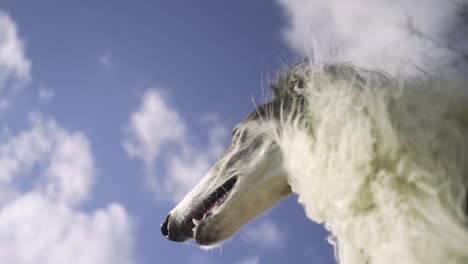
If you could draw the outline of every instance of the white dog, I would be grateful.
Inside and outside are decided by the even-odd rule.
[[[193,237],[198,244],[207,246],[216,244],[228,238],[244,224],[292,193],[298,194],[309,218],[326,226],[335,238],[339,262],[344,263],[468,263],[468,228],[467,205],[468,169],[468,89],[466,82],[431,78],[404,80],[342,64],[324,65],[312,65],[303,62],[280,76],[272,86],[274,97],[256,109],[234,129],[232,143],[206,176],[171,212],[161,227],[163,235],[173,241],[184,241]]]

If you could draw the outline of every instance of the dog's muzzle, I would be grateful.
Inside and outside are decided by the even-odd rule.
[[[192,225],[188,225],[184,223],[177,225],[173,220],[171,223],[171,214],[169,214],[161,225],[161,231],[162,235],[168,239],[168,240],[176,242],[182,242],[187,240],[193,238],[193,223]]]

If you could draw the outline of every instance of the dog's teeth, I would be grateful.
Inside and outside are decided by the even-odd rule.
[[[198,226],[199,225],[201,221],[194,218],[193,217],[192,222],[196,225],[194,226]]]

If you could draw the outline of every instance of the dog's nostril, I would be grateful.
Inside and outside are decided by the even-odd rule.
[[[168,223],[170,216],[170,214],[169,214],[166,219],[161,225],[161,232],[163,236],[168,237],[169,232],[168,229]]]

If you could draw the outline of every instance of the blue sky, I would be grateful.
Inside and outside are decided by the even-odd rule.
[[[335,1],[232,1],[77,1],[73,2],[2,0],[0,4],[0,206],[0,257],[6,263],[231,263],[237,264],[278,263],[334,263],[333,249],[326,240],[327,234],[323,227],[308,220],[293,195],[245,227],[220,248],[204,252],[191,243],[179,244],[168,241],[160,235],[159,224],[183,194],[208,171],[212,163],[229,141],[231,128],[245,117],[255,104],[269,97],[268,83],[283,66],[309,55],[316,60],[328,60],[332,57],[371,67],[379,66],[393,72],[401,68],[398,60],[411,53],[415,62],[422,62],[421,50],[408,50],[418,39],[402,37],[400,22],[405,21],[399,10],[414,16],[416,25],[434,35],[442,34],[437,22],[425,18],[428,13],[443,20],[450,10],[444,4],[427,4],[420,10],[400,2],[394,6],[384,3],[369,7],[379,11],[372,16],[350,4],[344,7]],[[433,56],[452,58],[442,52]],[[386,53],[391,48],[392,62]]]

